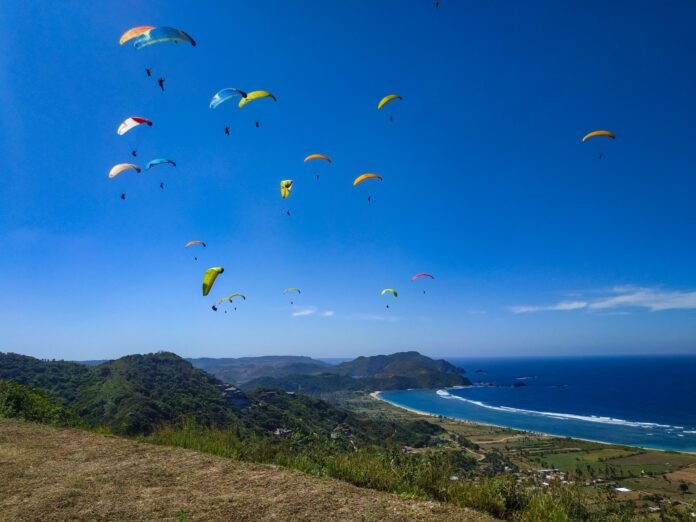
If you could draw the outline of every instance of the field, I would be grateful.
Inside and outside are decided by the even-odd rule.
[[[460,521],[491,520],[487,516],[459,507],[434,502],[405,500],[393,495],[356,487],[338,480],[316,477],[274,466],[250,464],[176,448],[164,447],[72,429],[59,429],[31,423],[0,419],[0,520],[131,520],[156,519],[181,521],[194,520],[246,521],[283,520],[321,521],[328,520],[400,521],[405,520]]]

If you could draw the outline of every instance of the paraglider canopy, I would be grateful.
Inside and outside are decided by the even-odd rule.
[[[135,40],[134,47],[138,50],[154,44],[168,42],[173,42],[177,43],[182,42],[187,42],[195,47],[196,43],[193,38],[183,31],[182,30],[170,27],[155,27],[144,32]]]
[[[386,288],[381,291],[380,295],[384,296],[385,294],[389,293],[393,295],[393,297],[397,298],[398,296],[398,294],[396,290],[392,288]]]
[[[233,88],[224,88],[216,93],[211,100],[209,105],[210,109],[214,109],[226,101],[238,96],[242,98],[247,98],[247,93],[239,89]]]
[[[301,294],[301,290],[299,288],[293,287],[287,287],[283,292],[284,294],[290,292],[296,292],[299,294]]]
[[[329,163],[331,165],[332,161],[328,156],[321,154],[311,154],[305,158],[304,161],[306,163],[313,160],[317,160],[320,159],[325,161]]]
[[[128,118],[122,122],[119,126],[117,130],[117,135],[123,135],[132,129],[142,124],[146,124],[148,126],[152,126],[152,121],[141,117],[134,116]]]
[[[418,279],[425,277],[433,279],[435,278],[431,274],[425,273],[420,273],[415,275],[411,278],[412,281],[416,281]]]
[[[260,90],[250,92],[239,101],[238,106],[240,108],[244,107],[248,103],[255,100],[263,98],[270,98],[274,101],[277,101],[276,97],[268,91]]]
[[[126,170],[133,169],[138,173],[141,173],[141,168],[133,164],[124,163],[113,166],[108,175],[109,178],[112,179],[117,176],[122,172]]]
[[[193,245],[198,244],[199,244],[203,247],[206,247],[206,245],[203,241],[199,240],[192,240],[194,241],[189,241],[189,242],[185,244],[184,248],[188,248]]]
[[[617,138],[616,137],[613,133],[607,130],[596,130],[587,134],[582,138],[582,142],[584,142],[588,140],[589,139],[596,137],[607,137],[613,139]]]
[[[354,180],[353,185],[356,186],[364,181],[368,179],[379,179],[381,182],[383,178],[377,174],[371,173],[367,173],[359,176]]]
[[[292,181],[294,180],[284,180],[280,182],[280,188],[281,196],[284,200],[285,199],[290,196],[290,191],[294,182]]]
[[[378,110],[381,110],[384,106],[392,101],[397,99],[401,100],[403,99],[400,95],[396,94],[389,94],[381,99],[378,104]]]
[[[206,297],[209,293],[218,276],[224,272],[224,268],[220,267],[215,267],[207,269],[204,275],[202,285],[202,295]]]
[[[122,45],[127,42],[134,38],[136,38],[142,35],[148,31],[155,28],[154,26],[137,26],[139,27],[134,27],[128,30],[121,36],[119,40],[119,44]]]
[[[168,159],[162,158],[158,158],[152,160],[148,162],[145,168],[147,170],[157,165],[166,164],[170,164],[175,167],[176,167],[176,163],[173,161]]]
[[[222,304],[224,302],[233,302],[234,297],[240,297],[244,300],[246,300],[246,298],[243,294],[239,293],[234,293],[229,296],[224,298],[221,298],[218,302],[218,304]]]

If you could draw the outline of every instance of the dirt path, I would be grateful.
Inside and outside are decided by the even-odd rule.
[[[489,521],[489,517],[464,509],[432,502],[402,500],[396,496],[359,488],[338,480],[315,477],[273,466],[248,464],[177,448],[161,447],[114,437],[0,419],[0,520],[151,520],[298,521],[402,521],[407,520],[440,521]]]

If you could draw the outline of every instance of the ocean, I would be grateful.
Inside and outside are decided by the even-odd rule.
[[[673,356],[476,359],[447,359],[453,364],[465,369],[474,386],[454,389],[393,391],[381,393],[381,398],[394,404],[437,415],[556,435],[657,449],[696,452],[696,356]]]

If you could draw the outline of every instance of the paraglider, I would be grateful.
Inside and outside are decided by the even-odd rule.
[[[219,299],[218,303],[216,304],[220,305],[224,303],[224,302],[228,302],[233,303],[234,298],[236,297],[240,297],[244,300],[246,300],[246,298],[243,294],[239,293],[234,293],[229,296],[224,298]],[[236,310],[236,307],[234,307],[234,310]]]
[[[131,153],[133,157],[137,157],[137,152],[134,148]]]
[[[214,267],[208,269],[204,274],[202,285],[202,295],[207,296],[214,284],[218,276],[224,272],[224,267]]]
[[[139,27],[134,27],[128,30],[120,37],[119,41],[119,45],[122,45],[129,41],[133,39],[141,36],[145,33],[156,28],[153,26],[137,26]]]
[[[229,136],[230,134],[230,130],[229,126],[225,126],[225,135]]]
[[[121,199],[124,200],[126,199],[126,197],[125,193],[122,193],[121,195]]]
[[[397,99],[401,100],[403,99],[400,95],[394,94],[389,94],[381,99],[378,104],[377,108],[380,110],[387,104]]]
[[[172,166],[176,167],[176,163],[173,161],[168,159],[162,158],[158,158],[152,160],[148,162],[145,168],[147,170],[157,165],[167,164],[171,164]]]
[[[260,124],[259,121],[256,121],[255,124],[256,128],[260,128]]]
[[[152,121],[148,120],[148,119],[136,116],[132,116],[123,121],[119,126],[117,130],[117,135],[123,135],[129,131],[145,123],[148,127],[153,125]]]
[[[164,184],[162,183],[164,182],[160,183],[160,188],[163,189],[164,189]]]
[[[189,242],[185,244],[184,248],[188,248],[194,245],[196,245],[198,244],[205,248],[207,246],[206,245],[203,241],[197,240],[193,240],[195,241],[189,241]],[[194,260],[197,261],[197,256],[194,256]]]
[[[271,98],[274,102],[277,101],[276,97],[268,91],[260,90],[250,92],[242,97],[238,103],[238,107],[241,108],[245,106],[248,103],[252,101],[264,98]]]
[[[140,173],[142,169],[136,165],[127,163],[118,164],[113,166],[109,172],[108,176],[111,180],[121,173],[126,170],[133,169],[138,173]]]
[[[321,160],[325,161],[330,164],[332,163],[331,159],[327,156],[322,154],[318,154],[314,153],[316,154],[311,154],[307,156],[304,160],[304,163],[307,163],[313,160]],[[319,180],[319,174],[316,174],[316,179]]]
[[[426,273],[419,273],[414,275],[411,279],[412,282],[416,281],[419,279],[423,278],[427,278],[434,279],[434,278],[435,277],[430,274]],[[427,293],[425,292],[427,291],[423,290],[423,294]]]
[[[381,181],[382,181],[382,177],[376,174],[372,173],[367,173],[359,176],[354,180],[353,185],[356,186],[368,179],[377,179]],[[371,204],[371,196],[368,195],[367,199],[369,204],[370,202]]]
[[[150,68],[146,68],[146,75],[149,77],[151,77],[152,73],[151,75],[151,70]]]
[[[299,288],[293,287],[289,287],[284,290],[283,293],[286,294],[289,292],[296,292],[297,294],[301,294],[301,290]],[[294,305],[294,303],[291,299],[290,304],[293,305]]]
[[[388,293],[392,294],[394,298],[398,298],[398,294],[396,290],[392,288],[386,288],[382,290],[380,294],[382,296],[386,295]],[[389,308],[389,306],[387,303],[386,308]]]
[[[170,27],[151,27],[139,32],[134,42],[134,47],[139,50],[154,44],[169,42],[179,43],[180,42],[186,42],[195,47],[196,43],[191,36],[181,30]],[[135,28],[139,30],[143,28]]]
[[[290,194],[290,191],[294,182],[292,181],[294,180],[284,180],[280,182],[280,187],[281,197],[284,199],[288,198]]]
[[[216,109],[220,105],[225,102],[233,98],[237,97],[246,98],[248,93],[239,89],[233,88],[224,88],[216,93],[212,98],[209,104],[209,109]]]
[[[596,130],[587,134],[582,138],[582,142],[584,142],[588,140],[589,139],[596,137],[607,137],[613,139],[617,138],[616,137],[613,133],[607,130]]]
[[[165,79],[162,77],[161,76],[158,80],[158,84],[163,93],[165,89],[164,86]]]

